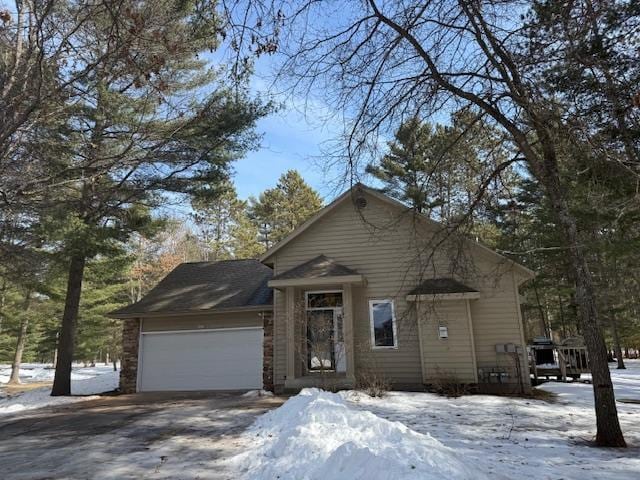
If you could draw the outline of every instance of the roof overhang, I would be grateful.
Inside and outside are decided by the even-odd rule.
[[[412,302],[437,301],[462,300],[474,300],[480,298],[480,292],[463,292],[459,293],[448,293],[430,294],[408,295],[406,296],[406,300]]]
[[[269,280],[268,286],[274,288],[294,287],[311,286],[317,286],[343,284],[355,284],[364,285],[366,281],[363,275],[358,274],[356,275],[328,276],[309,278],[297,278]]]
[[[200,315],[213,314],[252,312],[272,311],[273,307],[272,305],[259,305],[257,306],[245,306],[239,307],[217,308],[198,310],[164,312],[160,311],[119,314],[116,312],[111,312],[106,315],[108,318],[127,320],[125,319],[146,318],[173,317],[179,317]]]

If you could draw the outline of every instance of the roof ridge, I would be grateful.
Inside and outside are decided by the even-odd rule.
[[[312,276],[326,276],[331,272],[332,275],[358,275],[358,272],[352,268],[342,264],[332,258],[327,256],[322,253],[289,269],[273,277],[272,280],[292,278],[301,278],[312,274]],[[320,269],[315,272],[314,269]]]

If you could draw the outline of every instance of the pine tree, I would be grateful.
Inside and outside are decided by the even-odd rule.
[[[394,140],[388,143],[389,152],[378,162],[367,165],[366,171],[377,179],[383,182],[383,192],[396,198],[408,204],[418,212],[428,213],[436,206],[441,204],[438,194],[430,188],[431,176],[435,174],[434,167],[438,164],[440,155],[437,149],[437,140],[431,124],[421,122],[419,118],[415,117],[400,126],[396,132]]]
[[[264,245],[258,240],[259,234],[258,229],[248,216],[246,204],[245,204],[242,212],[236,220],[230,231],[231,241],[231,248],[234,258],[240,259],[257,258],[265,251]]]
[[[317,192],[308,185],[297,171],[289,170],[281,176],[275,188],[269,189],[260,194],[258,199],[253,198],[249,199],[249,216],[258,229],[261,242],[266,250],[281,240],[299,225],[319,210],[322,206],[322,200]]]
[[[231,182],[226,182],[218,187],[213,195],[209,195],[195,199],[192,203],[193,211],[191,217],[198,231],[198,238],[201,244],[202,255],[201,259],[207,261],[214,261],[228,259],[235,256],[233,235],[237,224],[245,214],[245,203],[238,199],[236,191]]]
[[[492,179],[492,172],[508,155],[503,138],[469,109],[456,112],[451,118],[451,125],[431,125],[414,117],[399,127],[393,140],[388,143],[388,152],[379,161],[368,164],[366,171],[382,183],[382,191],[406,203],[419,213],[423,213],[434,219],[447,223],[459,222],[466,217],[466,228],[475,234],[482,232],[487,234],[488,225],[486,221],[495,205],[502,203],[510,196],[509,188],[515,181],[513,172],[507,168],[498,178]]]
[[[68,285],[59,343],[59,354],[52,395],[68,395],[70,391],[70,376],[83,277],[87,260],[100,255],[117,253],[132,234],[145,231],[154,222],[148,208],[162,204],[162,194],[167,192],[193,195],[227,177],[229,163],[254,143],[252,131],[254,120],[266,111],[259,103],[248,101],[241,91],[231,92],[220,85],[221,81],[198,56],[202,50],[211,47],[219,24],[214,12],[204,15],[195,4],[167,0],[126,3],[116,18],[107,12],[93,17],[82,30],[87,47],[77,52],[77,62],[102,62],[92,75],[84,79],[82,100],[68,106],[64,128],[57,133],[64,149],[51,163],[61,165],[69,177],[62,188],[50,192],[49,204],[54,206],[46,211],[46,222],[50,230],[59,225],[55,246],[68,263]],[[120,55],[103,62],[102,53],[112,41],[113,30],[127,38]],[[203,88],[216,85],[211,93],[204,95]]]
[[[108,318],[106,314],[129,303],[129,297],[127,273],[132,261],[131,257],[125,255],[117,257],[113,256],[95,259],[88,264],[78,318],[78,334],[75,355],[76,360],[94,363],[99,360],[105,361],[109,358],[114,364],[121,354],[121,322]]]

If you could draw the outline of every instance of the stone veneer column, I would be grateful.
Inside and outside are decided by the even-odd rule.
[[[272,312],[263,312],[263,319],[264,337],[263,342],[263,387],[265,390],[272,391],[274,390],[274,383],[273,379],[274,375],[273,368],[273,359],[274,355],[273,342],[274,327],[273,314]]]
[[[120,391],[123,393],[135,393],[137,385],[138,355],[139,347],[140,319],[128,319],[123,321],[122,344],[121,370],[120,373]]]

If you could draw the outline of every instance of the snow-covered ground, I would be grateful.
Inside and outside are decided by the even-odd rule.
[[[640,402],[640,360],[626,360],[625,364],[627,368],[624,370],[615,369],[615,364],[611,364],[611,373],[616,397],[619,401],[627,399],[634,399]],[[570,383],[550,382],[543,384],[538,388],[557,394],[560,401],[565,401],[576,404],[585,404],[592,405],[593,401],[592,386],[583,382],[591,381],[591,374],[583,375],[580,381]]]
[[[588,444],[596,432],[591,385],[584,383],[549,383],[539,388],[558,394],[554,401],[481,395],[447,398],[427,393],[389,392],[384,398],[372,398],[354,391],[333,394],[314,389],[306,390],[288,400],[283,406],[262,416],[238,438],[233,422],[247,419],[247,404],[253,399],[240,396],[234,412],[213,409],[207,404],[176,408],[160,408],[142,415],[121,428],[87,437],[85,443],[93,456],[89,461],[84,453],[59,477],[84,478],[81,473],[97,462],[105,466],[94,478],[182,478],[233,478],[255,480],[318,480],[491,479],[534,478],[538,480],[601,480],[606,477],[621,480],[640,480],[640,403],[618,402],[618,411],[629,449],[599,449]],[[116,388],[117,374],[108,366],[92,369],[77,368],[74,372],[73,389],[75,393],[95,393]],[[0,414],[54,403],[81,400],[88,397],[48,397],[49,388],[31,391],[9,400],[0,400]],[[612,370],[618,400],[640,400],[640,361],[628,361],[628,370]],[[75,444],[60,452],[48,445],[38,456],[47,455],[52,465],[59,465],[60,459],[72,456],[76,448]],[[118,445],[122,438],[134,438],[133,443],[114,452],[101,450],[100,445]],[[150,432],[153,440],[142,450],[136,442],[141,432]],[[51,373],[38,373],[33,369],[31,379],[50,377]],[[245,397],[260,398],[261,391],[253,391]],[[24,471],[25,475],[16,478],[30,478],[31,471]]]
[[[19,375],[22,383],[47,382],[53,380],[55,371],[53,365],[49,364],[33,363],[22,363]],[[106,373],[109,369],[113,370],[113,366],[110,364],[107,365],[99,364],[95,367],[84,367],[80,364],[74,364],[71,376],[72,380],[82,380],[94,377],[101,374]],[[11,369],[11,365],[5,364],[0,364],[0,385],[8,382],[10,377]]]
[[[587,444],[596,434],[591,385],[583,383],[546,383],[541,389],[557,393],[559,397],[554,402],[484,395],[474,395],[451,399],[428,393],[391,392],[383,398],[372,398],[357,392],[328,393],[309,388],[287,401],[282,407],[263,416],[246,432],[247,452],[231,459],[230,464],[237,472],[237,478],[262,479],[427,479],[435,478],[458,479],[508,479],[515,478],[600,480],[606,478],[640,480],[640,404],[618,402],[618,412],[630,449],[599,449]],[[640,361],[628,361],[628,370],[612,372],[618,399],[640,400]]]
[[[113,370],[112,365],[98,365],[93,367],[74,366],[71,377],[72,397],[50,397],[50,386],[29,389],[21,393],[9,395],[0,388],[0,416],[51,405],[57,405],[95,398],[95,394],[111,391],[118,387],[118,372]],[[40,382],[52,382],[54,375],[54,370],[50,365],[38,364],[24,364],[20,370],[21,382],[26,384]],[[11,369],[9,365],[1,364],[0,369],[0,387],[8,382]]]

